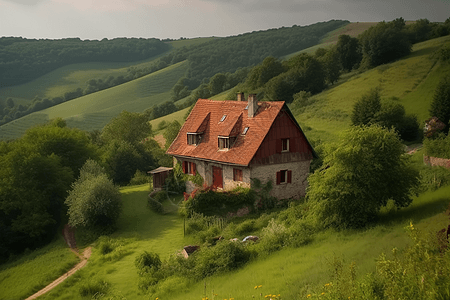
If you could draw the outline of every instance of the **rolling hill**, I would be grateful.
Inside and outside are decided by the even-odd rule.
[[[50,108],[28,115],[1,126],[0,127],[0,139],[11,139],[19,137],[30,127],[57,117],[61,117],[67,121],[68,126],[78,128],[89,131],[102,128],[112,118],[124,110],[132,112],[141,112],[150,107],[164,102],[170,100],[170,94],[169,92],[172,87],[185,72],[187,67],[187,62],[181,62],[164,69],[118,86],[91,94],[72,100]]]

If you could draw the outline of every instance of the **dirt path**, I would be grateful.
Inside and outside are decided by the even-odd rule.
[[[31,296],[24,300],[28,300],[35,299],[44,294],[48,292],[68,278],[68,277],[72,275],[77,271],[86,265],[90,256],[92,252],[92,247],[87,247],[84,251],[82,256],[77,251],[74,237],[74,233],[73,229],[66,225],[63,232],[64,237],[71,251],[79,257],[81,261],[77,264],[71,269],[63,275],[58,278],[44,288],[39,291]]]

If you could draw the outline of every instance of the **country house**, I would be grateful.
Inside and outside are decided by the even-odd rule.
[[[258,178],[263,184],[272,180],[273,186],[271,194],[279,199],[296,198],[305,195],[310,164],[316,154],[284,101],[258,102],[255,95],[249,94],[248,101],[244,101],[244,94],[240,93],[237,101],[216,101],[204,99],[199,99],[173,142],[166,153],[173,156],[182,165],[183,171],[187,174],[199,174],[203,177],[205,186],[212,186],[218,189],[230,190],[238,186],[251,187],[251,178]]]

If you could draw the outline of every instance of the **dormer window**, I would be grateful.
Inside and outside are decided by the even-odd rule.
[[[236,137],[225,137],[219,136],[218,139],[218,147],[220,150],[227,149],[231,148],[232,145],[236,139]]]
[[[187,136],[187,141],[188,145],[198,145],[200,143],[201,139],[202,133],[189,133],[188,131]]]

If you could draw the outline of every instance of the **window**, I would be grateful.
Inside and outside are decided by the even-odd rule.
[[[235,169],[234,167],[233,172],[233,181],[243,181],[243,173],[241,169]]]
[[[236,137],[220,137],[219,135],[218,140],[218,146],[220,150],[224,149],[228,149],[232,146],[236,139]]]
[[[290,170],[280,170],[280,171],[276,173],[276,179],[277,185],[289,183],[293,182],[292,181],[292,171]]]
[[[219,137],[218,140],[218,145],[219,149],[228,149],[229,147],[229,138]]]
[[[246,135],[246,134],[248,131],[249,127],[245,127],[242,133],[242,135]]]
[[[197,133],[187,133],[187,137],[188,145],[198,145],[200,143],[201,139],[201,134]]]
[[[221,119],[220,118],[220,122],[223,122],[225,119],[227,115],[223,115]]]
[[[183,173],[188,174],[195,175],[196,173],[196,164],[192,162],[184,161],[182,166],[183,168]]]
[[[282,139],[282,152],[289,152],[289,140],[287,137],[286,139]]]

